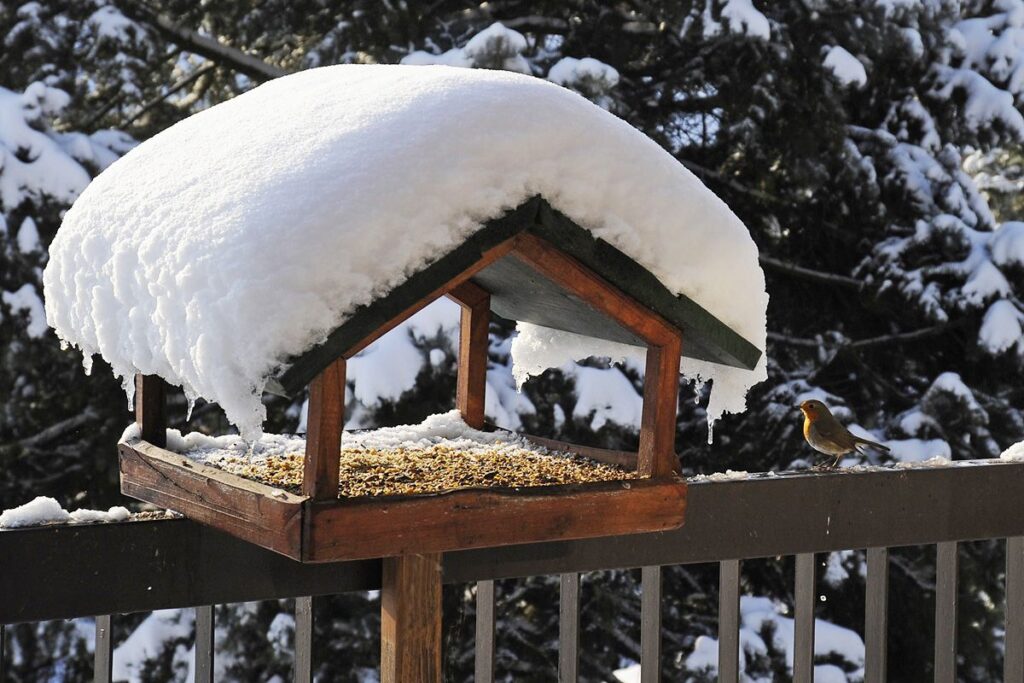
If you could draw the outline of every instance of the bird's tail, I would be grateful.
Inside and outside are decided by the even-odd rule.
[[[890,452],[890,448],[882,444],[858,437],[854,437],[857,448],[860,446],[865,446],[873,448],[886,453]]]

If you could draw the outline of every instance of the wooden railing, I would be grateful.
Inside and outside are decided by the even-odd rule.
[[[815,552],[867,548],[865,636],[865,682],[886,680],[889,547],[932,544],[937,545],[934,681],[944,683],[956,681],[958,541],[1006,538],[1005,681],[1024,682],[1024,464],[994,461],[959,462],[949,467],[755,475],[742,479],[691,483],[687,525],[673,532],[453,552],[442,558],[446,583],[477,583],[476,682],[493,681],[495,654],[495,579],[548,574],[561,574],[559,681],[575,681],[580,652],[579,573],[593,570],[642,567],[641,636],[642,678],[645,683],[659,680],[661,651],[662,566],[719,562],[719,673],[721,681],[739,681],[740,582],[743,559],[796,555],[794,682],[811,683],[814,669]],[[312,680],[313,596],[380,588],[380,560],[307,566],[180,518],[87,526],[57,526],[0,531],[0,625],[97,615],[95,656],[96,681],[111,680],[111,615],[172,607],[196,608],[196,681],[211,681],[213,670],[213,604],[297,597],[295,681]]]

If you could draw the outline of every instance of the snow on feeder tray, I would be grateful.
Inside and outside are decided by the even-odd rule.
[[[342,67],[319,69],[273,81],[173,127],[135,150],[94,181],[67,215],[46,271],[48,317],[62,339],[103,355],[120,375],[135,373],[136,432],[119,443],[122,491],[301,561],[323,562],[664,530],[683,524],[686,492],[674,447],[680,356],[748,371],[762,367],[759,348],[704,307],[708,302],[763,329],[766,296],[750,235],[724,204],[650,140],[575,94],[543,81],[506,73],[431,67]],[[431,302],[446,295],[462,306],[456,405],[467,430],[443,452],[453,484],[374,490],[342,480],[346,361]],[[489,323],[492,314],[590,338],[628,345],[647,349],[638,453],[623,453],[485,431],[484,415]],[[204,464],[167,448],[164,379],[221,404],[246,438],[258,438],[258,387],[292,397],[309,388],[305,452],[281,454],[295,486],[285,486],[241,461]],[[470,479],[459,485],[458,459],[479,457],[477,446],[499,442],[519,448],[518,457],[556,457],[578,464],[581,474],[535,481]],[[443,168],[415,165],[420,158],[445,159]],[[729,284],[684,280],[729,277]],[[226,185],[215,192],[202,178]],[[682,293],[703,291],[699,303]]]

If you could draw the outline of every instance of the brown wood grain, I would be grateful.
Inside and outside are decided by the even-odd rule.
[[[341,438],[344,423],[345,407],[346,359],[338,358],[315,378],[310,384],[307,417],[307,432],[303,479],[303,494],[321,500],[330,500],[338,497]]]
[[[679,386],[679,362],[681,346],[681,337],[676,333],[670,342],[661,346],[652,346],[647,349],[638,458],[638,473],[642,476],[660,477],[680,472],[680,464],[675,449],[676,422]]]
[[[471,280],[467,280],[452,287],[446,294],[446,296],[462,306],[471,308],[479,306],[486,302],[489,303],[490,293],[483,287]]]
[[[485,423],[485,402],[489,343],[490,305],[490,296],[488,292],[470,281],[465,281],[447,294],[461,306],[459,355],[457,381],[456,405],[467,425],[477,429],[483,428]]]
[[[164,380],[158,376],[137,374],[135,378],[135,409],[136,421],[140,428],[141,438],[160,447],[166,446],[166,429],[167,425],[166,408],[166,386]]]
[[[416,303],[406,308],[386,323],[364,338],[346,350],[343,354],[346,358],[350,358],[405,320],[435,300],[450,293],[489,265],[505,256],[512,250],[515,238],[513,237],[483,252],[480,258],[471,266],[451,279],[443,285],[425,293]]]
[[[180,513],[192,519],[225,531],[235,536],[299,560],[304,497],[293,495],[193,461],[144,441],[119,444],[122,493]]]
[[[669,343],[678,330],[656,313],[623,293],[577,260],[561,251],[546,240],[530,233],[522,233],[514,238],[514,256],[539,270],[559,285],[577,296],[650,344],[661,345]]]
[[[552,439],[530,435],[514,435],[510,432],[510,436],[520,436],[533,443],[553,451],[567,452],[572,453],[606,464],[613,465],[632,470],[637,469],[637,453],[633,452],[592,447],[574,444]]]
[[[441,683],[442,615],[442,563],[440,553],[426,553],[384,558],[382,565],[381,615],[381,683]]]
[[[460,490],[438,495],[335,501],[330,503],[309,501],[303,559],[317,562],[395,556],[411,553],[509,545],[531,542],[563,540],[674,529],[684,522],[686,485],[680,478],[666,478],[507,490]]]

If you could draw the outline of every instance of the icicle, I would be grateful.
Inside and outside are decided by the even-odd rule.
[[[707,441],[708,445],[713,445],[713,434],[714,420],[708,420],[708,437]]]
[[[90,376],[92,372],[93,366],[93,358],[91,354],[83,354],[83,358],[82,363],[85,375]]]
[[[185,394],[187,402],[186,422],[190,421],[196,401],[196,396],[189,390],[185,388]]]
[[[133,373],[127,373],[122,376],[122,387],[127,397],[128,411],[134,411],[134,396],[136,388]]]

